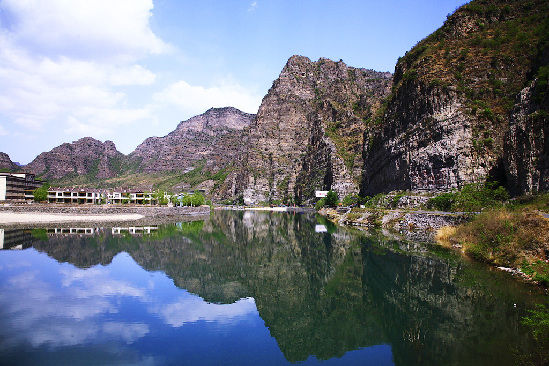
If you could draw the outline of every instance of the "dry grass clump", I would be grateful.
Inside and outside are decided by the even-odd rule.
[[[457,228],[453,226],[445,226],[438,229],[435,234],[435,240],[441,245],[447,247],[453,247],[452,243],[451,238],[456,234]]]
[[[501,265],[518,267],[525,262],[530,263],[534,261],[546,261],[549,254],[549,221],[535,211],[525,210],[513,212],[503,208],[488,211],[478,215],[470,222],[456,228],[455,232],[447,231],[445,238],[448,242],[460,244],[466,254],[478,260]]]

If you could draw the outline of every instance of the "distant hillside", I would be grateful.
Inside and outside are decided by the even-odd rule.
[[[89,137],[83,138],[70,144],[66,143],[40,155],[24,168],[27,172],[32,172],[54,184],[63,185],[75,185],[99,187],[139,187],[147,189],[164,189],[170,191],[178,191],[190,189],[204,189],[208,192],[214,191],[217,198],[230,198],[234,189],[228,176],[242,170],[240,166],[247,139],[247,129],[255,115],[245,113],[235,108],[212,108],[202,114],[180,123],[174,131],[163,137],[150,137],[138,146],[135,151],[126,156],[119,152],[111,141],[101,142]]]
[[[11,160],[8,154],[1,152],[0,153],[0,171],[12,171],[16,170],[20,167],[19,166],[13,162]]]
[[[174,131],[163,137],[152,137],[147,139],[125,158],[127,168],[124,173],[114,178],[103,181],[100,185],[107,186],[143,186],[164,189],[170,191],[181,191],[193,189],[202,189],[217,199],[233,198],[235,189],[233,176],[239,172],[246,145],[248,127],[256,115],[245,113],[233,107],[212,108],[202,114],[181,122]]]
[[[24,167],[24,170],[35,174],[41,178],[54,181],[59,180],[63,180],[67,182],[84,183],[99,180],[116,176],[121,173],[124,160],[124,155],[117,150],[114,143],[111,141],[102,142],[90,137],[85,137],[71,143],[65,143],[55,148],[48,152],[41,153],[30,163]]]
[[[174,131],[163,137],[150,137],[140,144],[129,156],[140,158],[140,162],[137,171],[149,173],[169,171],[180,172],[187,172],[202,163],[207,170],[218,170],[235,160],[242,150],[241,138],[244,130],[250,125],[255,115],[245,113],[235,108],[228,107],[224,108],[212,108],[202,114],[181,122]]]

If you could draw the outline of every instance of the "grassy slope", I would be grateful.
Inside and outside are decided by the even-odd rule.
[[[53,180],[51,185],[72,186],[76,185],[84,187],[103,188],[113,188],[126,187],[150,189],[156,190],[157,189],[173,192],[176,190],[174,187],[183,183],[187,184],[192,188],[207,180],[214,180],[214,189],[224,182],[232,167],[228,166],[216,172],[211,172],[205,169],[205,161],[200,161],[196,165],[194,170],[186,173],[175,172],[151,173],[145,173],[137,171],[136,164],[132,164],[127,162],[120,163],[119,173],[116,177],[103,179],[96,178],[97,171],[92,169],[88,175],[70,175],[58,180]]]

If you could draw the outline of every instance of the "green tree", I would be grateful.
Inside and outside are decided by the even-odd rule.
[[[195,191],[191,196],[191,205],[197,207],[195,206],[200,206],[204,204],[205,203],[205,199],[203,195],[199,191]]]
[[[158,205],[167,205],[169,201],[169,200],[166,196],[165,192],[158,190],[154,192],[153,197],[156,201]]]
[[[176,195],[171,195],[169,201],[175,206],[177,206],[180,202],[179,197]]]
[[[349,194],[343,198],[342,204],[345,206],[350,206],[359,202],[360,198],[357,194]]]
[[[331,207],[336,207],[339,201],[339,198],[337,193],[331,190],[327,193],[325,200],[325,202],[326,206]]]
[[[320,199],[316,202],[315,207],[316,210],[320,210],[322,208],[326,205],[325,198],[322,198]]]
[[[192,203],[192,198],[190,194],[186,193],[184,193],[180,201],[183,206],[190,206]]]
[[[33,193],[34,201],[39,202],[41,202],[47,200],[48,192],[50,186],[47,182],[40,187],[34,190]]]

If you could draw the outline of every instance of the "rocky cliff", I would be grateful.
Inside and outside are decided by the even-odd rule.
[[[137,171],[144,173],[154,173],[173,172],[198,176],[193,182],[184,182],[180,184],[179,189],[192,188],[202,188],[216,196],[225,198],[233,196],[236,172],[241,170],[241,163],[246,146],[248,127],[256,115],[245,113],[233,107],[224,108],[212,108],[202,114],[181,122],[174,131],[163,137],[152,137],[147,139],[130,154],[129,159],[138,160]]]
[[[216,170],[229,164],[236,160],[238,156],[242,151],[242,136],[256,115],[245,113],[232,107],[212,108],[202,114],[181,122],[174,131],[163,137],[149,137],[134,150],[130,155],[140,158],[139,170],[146,173],[169,171],[185,172],[194,169],[199,162],[203,162],[207,168]]]
[[[445,190],[462,187],[465,183],[493,179],[505,182],[505,161],[504,140],[509,131],[510,120],[515,120],[513,132],[515,147],[508,146],[507,152],[512,155],[525,145],[532,147],[531,164],[520,162],[521,168],[512,162],[520,159],[521,153],[508,160],[508,166],[515,166],[515,173],[506,174],[519,180],[527,179],[524,171],[532,170],[533,180],[540,180],[540,167],[546,164],[547,150],[543,141],[543,122],[537,122],[536,127],[524,125],[535,123],[532,118],[527,123],[518,111],[511,118],[516,100],[523,105],[517,95],[535,78],[540,68],[540,58],[545,51],[549,36],[548,3],[540,0],[522,2],[478,0],[463,6],[450,16],[442,27],[420,42],[397,62],[391,93],[377,117],[380,122],[379,130],[366,136],[363,177],[361,192],[366,195],[395,190]],[[521,184],[517,191],[528,191],[537,184]],[[528,136],[518,137],[522,128]]]
[[[315,190],[336,190],[341,196],[358,191],[361,169],[363,164],[361,153],[363,132],[373,123],[372,117],[380,106],[382,100],[389,92],[392,74],[350,67],[341,61],[335,62],[324,58],[314,62],[303,56],[293,56],[289,60],[263,100],[256,119],[250,128],[247,162],[247,180],[243,198],[246,203],[279,200],[283,202],[304,202],[313,198]]]
[[[520,194],[526,192],[534,192],[549,191],[549,92],[540,90],[539,84],[542,81],[538,79],[521,91],[518,102],[512,112],[509,129],[505,141],[504,150],[507,184],[512,194]]]
[[[33,161],[24,167],[25,171],[33,173],[42,178],[47,179],[67,179],[79,177],[86,177],[92,180],[108,178],[116,176],[120,172],[124,157],[124,155],[117,150],[114,143],[111,141],[102,142],[90,137],[85,137],[71,143],[65,143],[47,152],[42,153],[36,157]]]
[[[18,166],[14,163],[11,160],[8,154],[1,152],[0,153],[0,170],[5,170],[12,171],[18,169]]]

